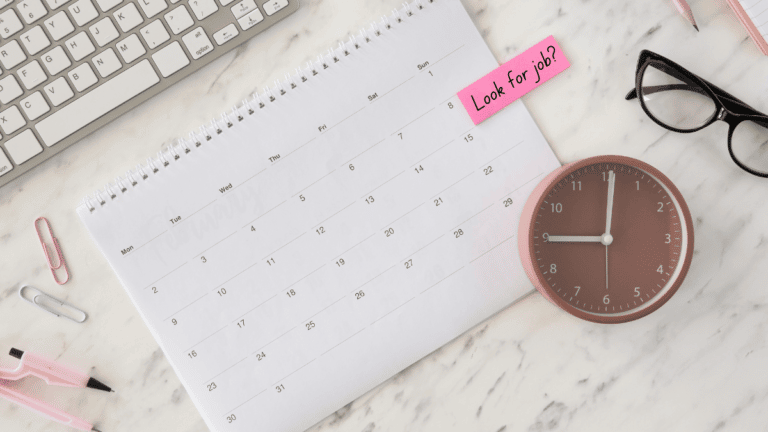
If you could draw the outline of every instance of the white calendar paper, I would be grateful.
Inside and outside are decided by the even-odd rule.
[[[532,288],[517,257],[516,232],[522,205],[536,182],[560,165],[521,101],[475,127],[455,94],[498,65],[458,0],[441,0],[400,10],[401,22],[391,17],[389,30],[379,21],[380,36],[369,30],[370,42],[361,37],[332,54],[295,78],[296,84],[261,107],[255,102],[239,110],[243,118],[192,149],[158,168],[102,205],[78,207],[79,215],[117,274],[211,429],[224,432],[304,430],[519,298]]]

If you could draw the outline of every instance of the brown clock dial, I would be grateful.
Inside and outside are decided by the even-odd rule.
[[[621,322],[638,318],[660,307],[678,288],[687,271],[693,247],[693,234],[688,210],[682,197],[672,183],[653,167],[633,159],[615,156],[605,156],[586,160],[563,167],[545,179],[526,204],[521,222],[521,232],[526,224],[525,240],[520,242],[521,252],[529,276],[546,297],[567,311],[582,318],[598,322]]]

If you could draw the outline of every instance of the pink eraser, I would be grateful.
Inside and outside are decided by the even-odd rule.
[[[459,92],[458,96],[476,126],[480,123],[508,105],[569,67],[570,64],[552,35],[539,43],[499,67]]]

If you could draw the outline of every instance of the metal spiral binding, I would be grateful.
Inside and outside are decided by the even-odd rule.
[[[254,114],[301,84],[337,63],[377,37],[415,14],[415,11],[424,10],[424,2],[433,4],[434,0],[414,0],[404,3],[400,9],[394,9],[390,17],[385,15],[378,22],[374,21],[366,28],[361,28],[356,37],[353,33],[346,42],[341,41],[337,48],[330,48],[327,53],[319,55],[316,60],[307,62],[305,66],[296,68],[294,74],[286,73],[284,79],[275,81],[272,87],[266,86],[261,93],[257,90],[239,104],[232,107],[231,113],[223,112],[219,119],[212,119],[209,124],[201,125],[198,131],[191,131],[186,139],[180,138],[153,157],[148,158],[144,164],[139,164],[135,167],[91,195],[83,198],[82,203],[90,212],[94,212],[98,206],[104,206],[109,201],[116,199],[120,194],[129,193],[130,189],[138,186],[140,182],[148,179],[151,174],[155,174],[208,141],[223,133],[237,122],[243,121],[246,117]]]

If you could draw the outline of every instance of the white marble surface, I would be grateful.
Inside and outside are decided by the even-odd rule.
[[[637,103],[622,98],[633,85],[636,58],[643,47],[666,55],[763,111],[768,111],[768,59],[758,51],[723,0],[690,0],[701,31],[697,33],[676,13],[670,1],[462,0],[500,63],[553,33],[573,65],[570,69],[523,99],[562,163],[608,152],[636,157],[657,167],[677,183],[695,218],[696,249],[689,275],[679,292],[658,312],[633,323],[609,326],[578,321],[534,293],[473,329],[317,424],[311,431],[555,431],[574,430],[755,431],[768,429],[768,181],[744,173],[730,161],[725,147],[727,127],[721,123],[689,136],[667,132],[648,120]],[[96,422],[102,431],[205,431],[204,423],[103,257],[97,251],[73,210],[80,199],[187,131],[204,122],[346,36],[346,29],[357,29],[400,4],[400,0],[305,0],[298,13],[191,77],[0,190],[0,367],[15,364],[5,353],[12,346],[38,352],[89,372],[118,390],[114,394],[43,386],[33,379],[25,381],[26,388],[66,410]],[[42,214],[51,220],[74,276],[63,288],[52,283],[31,223]],[[33,284],[90,312],[90,319],[82,326],[46,315],[19,300],[16,292],[22,283]],[[65,431],[70,429],[47,421],[0,399],[0,431]]]

